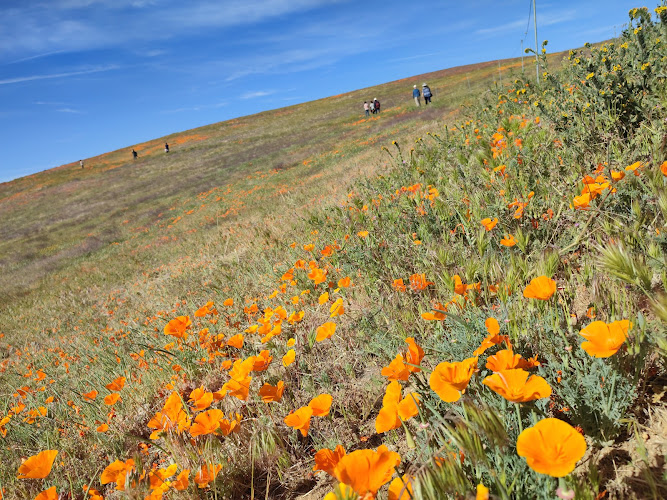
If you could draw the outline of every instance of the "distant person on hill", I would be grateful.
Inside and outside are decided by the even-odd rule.
[[[372,100],[369,105],[371,113],[374,114],[376,113],[375,106],[374,102]]]
[[[370,108],[368,102],[366,101],[364,101],[364,105],[365,115],[367,118],[369,115]]]
[[[376,99],[378,98],[374,98],[374,104],[376,112],[377,113],[379,114],[380,112],[380,107],[381,109],[380,102]]]
[[[83,160],[80,160],[80,165],[82,169],[84,168],[84,164]]]
[[[168,143],[165,142],[165,148],[164,146],[165,153],[169,153],[169,147]]]
[[[133,149],[132,151],[133,159],[135,159],[136,160],[138,156],[138,153]]]
[[[415,103],[417,107],[420,107],[420,97],[421,95],[419,90],[417,87],[417,85],[414,85],[413,88],[413,96]]]
[[[427,104],[431,102],[432,95],[431,91],[429,87],[425,82],[422,86],[422,92],[424,99],[425,105],[429,105]]]

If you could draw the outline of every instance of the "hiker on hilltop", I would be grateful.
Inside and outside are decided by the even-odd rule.
[[[371,114],[375,114],[376,113],[375,106],[374,102],[372,100],[369,105]]]
[[[374,102],[376,113],[380,114],[380,103],[376,97],[373,102]]]
[[[428,105],[431,101],[432,94],[430,88],[425,82],[422,86],[422,92],[424,99],[425,105]]]
[[[137,160],[138,154],[133,148],[132,151],[133,159]]]
[[[82,169],[84,168],[84,164],[83,160],[80,160],[80,165]]]
[[[420,98],[421,94],[416,84],[413,87],[413,96],[415,103],[417,107],[420,107]]]
[[[169,153],[169,147],[168,143],[165,142],[165,146],[164,147],[165,153]]]
[[[366,101],[364,101],[364,105],[365,115],[367,118],[369,115],[370,108],[368,102]]]

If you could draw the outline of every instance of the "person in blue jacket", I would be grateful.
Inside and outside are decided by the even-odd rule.
[[[429,105],[427,104],[431,102],[432,95],[431,91],[429,87],[425,82],[422,86],[422,92],[424,99],[425,105]]]
[[[413,88],[413,96],[415,103],[417,107],[420,107],[420,98],[421,94],[418,88],[417,89],[417,85],[414,85]]]

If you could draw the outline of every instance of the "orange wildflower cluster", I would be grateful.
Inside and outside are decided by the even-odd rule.
[[[315,455],[315,464],[313,471],[322,470],[332,476],[340,482],[339,491],[344,491],[352,490],[358,497],[366,499],[373,499],[382,486],[389,482],[401,460],[398,453],[390,451],[383,445],[379,446],[376,451],[370,450],[359,450],[346,454],[344,448],[340,445],[334,450],[325,449],[318,451]],[[331,496],[327,495],[325,499],[336,498],[335,495]]]

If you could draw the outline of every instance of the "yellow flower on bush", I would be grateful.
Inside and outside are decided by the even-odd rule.
[[[518,437],[516,446],[518,455],[526,459],[529,467],[539,473],[557,477],[564,477],[573,471],[577,463],[584,455],[587,447],[585,439],[574,427],[563,421],[553,418],[547,418],[540,421],[532,427],[525,429]]]

